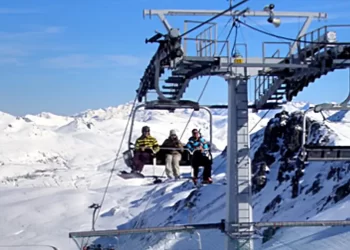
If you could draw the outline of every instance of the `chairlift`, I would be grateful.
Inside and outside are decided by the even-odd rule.
[[[212,138],[212,113],[210,107],[220,108],[222,106],[202,106],[197,103],[192,101],[182,100],[175,102],[169,102],[161,101],[155,100],[157,101],[150,101],[140,105],[135,108],[132,114],[132,118],[130,127],[130,131],[128,141],[128,149],[123,154],[123,158],[126,165],[131,168],[132,166],[132,161],[134,154],[134,143],[132,142],[133,130],[136,114],[139,109],[143,108],[146,110],[167,110],[173,112],[177,109],[192,109],[196,111],[202,109],[207,111],[209,115],[209,139],[208,146],[209,149],[205,151],[210,158],[212,158],[211,152]],[[160,146],[160,150],[156,153],[151,149],[147,148],[152,151],[154,157],[151,157],[150,161],[145,163],[145,165],[153,165],[153,171],[155,174],[155,167],[158,166],[165,165],[165,157],[166,151],[173,150],[179,151],[179,148],[174,148],[164,147]],[[190,150],[184,147],[182,153],[181,151],[182,157],[180,162],[180,166],[191,166],[191,162],[193,154],[196,150],[191,152]]]
[[[347,103],[347,98],[343,103],[339,104],[335,104],[327,103],[317,105],[313,108],[308,109],[305,113],[303,120],[302,148],[301,151],[301,159],[303,162],[308,161],[350,161],[350,146],[328,146],[316,145],[306,142],[306,139],[311,137],[311,129],[313,125],[317,124],[317,121],[309,125],[309,129],[308,136],[306,136],[306,121],[308,112],[313,111],[316,113],[320,113],[325,110],[329,111],[333,111],[350,110],[350,106]]]

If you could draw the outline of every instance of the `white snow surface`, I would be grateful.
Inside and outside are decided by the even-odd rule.
[[[92,210],[87,206],[101,201],[127,121],[131,107],[129,103],[117,107],[95,110],[89,110],[73,116],[59,116],[49,113],[19,117],[0,112],[0,139],[2,143],[0,150],[0,249],[30,250],[39,249],[51,249],[52,245],[59,249],[78,249],[68,236],[68,232],[91,230]],[[152,185],[152,179],[138,179],[124,180],[116,174],[121,170],[128,170],[120,157],[116,163],[116,167],[96,225],[96,229],[119,229],[175,225],[187,223],[207,223],[218,222],[225,217],[225,169],[226,158],[218,152],[213,165],[213,176],[214,184],[203,187],[198,191],[187,179]],[[305,189],[310,188],[316,178],[320,180],[322,187],[320,191],[314,195],[303,192],[296,199],[292,199],[290,182],[285,182],[275,190],[278,166],[270,165],[269,181],[264,190],[254,196],[254,221],[347,219],[350,215],[350,201],[348,197],[335,204],[329,203],[319,212],[327,197],[334,192],[334,185],[342,185],[348,181],[350,167],[343,163],[313,163],[308,166],[301,181]],[[318,250],[335,249],[348,249],[350,244],[350,230],[346,228],[295,228],[278,230],[273,239],[262,245],[260,240],[255,241],[256,249],[309,249],[317,247]],[[176,129],[180,136],[192,110],[183,110],[172,113],[165,111],[141,111],[137,113],[132,136],[132,142],[138,137],[142,126],[147,125],[151,127],[151,132],[161,144],[168,135],[170,129]],[[175,234],[151,234],[132,236],[120,236],[119,241],[120,249],[179,249],[184,250],[197,249],[196,236],[185,233]],[[350,115],[345,112],[326,113],[334,123],[326,122],[332,135],[332,143],[339,145],[350,145],[349,125]],[[264,129],[267,123],[277,112],[272,111],[261,120],[264,113],[249,113],[249,127],[255,138],[251,145],[251,158],[262,141]],[[225,110],[213,110],[213,142],[220,151],[226,147],[227,116]],[[213,249],[223,249],[225,236],[218,230],[201,231],[203,250]],[[208,115],[203,111],[195,113],[181,141],[186,142],[192,128],[200,128],[205,138],[209,139]],[[326,178],[331,166],[340,166],[345,168],[340,180]],[[278,207],[264,214],[265,206],[279,194],[283,199]],[[286,111],[303,111],[310,105],[306,103],[292,103],[285,106]],[[184,177],[190,176],[191,171],[190,167],[181,167]],[[145,166],[144,175],[153,175],[153,167]],[[157,166],[155,174],[162,175],[165,167]],[[189,200],[194,201],[195,207],[189,209],[186,205]],[[322,117],[316,114],[311,114],[312,118],[322,121]],[[128,148],[125,140],[121,152]],[[117,240],[109,240],[115,245]],[[127,130],[126,141],[129,134]]]

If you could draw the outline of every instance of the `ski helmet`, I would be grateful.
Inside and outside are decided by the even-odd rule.
[[[142,133],[146,132],[150,132],[150,128],[148,126],[144,126],[143,128],[142,126]]]

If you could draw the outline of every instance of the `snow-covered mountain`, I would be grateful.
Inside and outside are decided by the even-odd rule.
[[[0,138],[2,145],[0,152],[0,250],[16,245],[16,250],[43,249],[55,246],[59,249],[77,249],[73,241],[67,237],[69,231],[91,230],[91,211],[88,206],[101,200],[127,121],[132,104],[128,104],[97,110],[90,110],[71,116],[59,116],[49,113],[19,117],[0,112]],[[349,217],[350,200],[346,197],[349,191],[350,164],[346,162],[322,163],[311,163],[303,169],[293,163],[285,164],[300,147],[300,128],[302,113],[311,105],[307,103],[292,103],[284,106],[287,116],[280,116],[281,110],[249,114],[249,127],[251,131],[251,155],[254,174],[254,221],[325,219],[344,219]],[[188,180],[150,185],[151,179],[125,180],[114,174],[95,229],[132,228],[159,226],[170,226],[176,224],[218,222],[225,217],[225,171],[226,155],[224,151],[216,154],[213,167],[214,184],[196,190]],[[255,241],[256,249],[309,249],[316,246],[320,249],[346,249],[350,242],[347,228],[292,228],[275,230],[261,230],[261,238]],[[151,133],[161,142],[167,137],[170,129],[176,129],[180,136],[192,110],[183,110],[172,113],[165,111],[146,111],[140,110],[136,116],[132,137],[132,142],[138,137],[142,126],[147,125],[151,127]],[[119,237],[119,249],[198,249],[195,235],[180,234],[150,234]],[[340,111],[325,113],[333,123],[326,122],[312,133],[314,141],[339,145],[350,145],[349,113]],[[227,115],[225,110],[213,110],[213,143],[221,152],[226,146]],[[223,249],[224,236],[220,231],[210,230],[201,232],[203,249]],[[185,142],[193,128],[200,128],[207,140],[209,134],[208,115],[203,111],[195,113],[183,137]],[[127,169],[119,158],[116,165],[116,172]],[[310,119],[322,122],[322,115],[311,113]],[[188,177],[192,171],[187,167],[182,167],[183,175]],[[164,172],[164,167],[159,166],[154,170],[161,176]],[[146,165],[145,174],[153,174],[153,168]],[[260,167],[262,162],[266,163],[270,171],[264,171]],[[124,142],[121,153],[125,150],[128,143]],[[102,238],[89,240],[103,242]],[[118,243],[114,240],[108,239],[109,243]]]

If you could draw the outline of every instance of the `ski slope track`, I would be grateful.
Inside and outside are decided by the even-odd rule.
[[[69,231],[91,230],[92,210],[88,209],[89,205],[100,202],[127,122],[132,103],[96,110],[90,110],[71,116],[60,116],[49,113],[19,117],[0,112],[0,139],[2,143],[0,150],[0,249],[30,250],[43,249],[77,249],[73,241],[67,237]],[[298,169],[292,164],[288,170],[280,171],[281,160],[285,158],[283,150],[291,133],[276,136],[276,129],[286,125],[295,132],[299,125],[290,121],[301,119],[291,114],[300,114],[309,107],[309,103],[291,103],[282,108],[290,113],[286,121],[276,118],[281,110],[271,111],[261,120],[266,111],[249,114],[249,126],[251,130],[251,151],[252,167],[256,177],[257,164],[269,158],[268,164],[269,172],[265,173],[266,183],[260,188],[254,187],[253,205],[254,209],[254,221],[278,221],[346,219],[350,216],[350,162],[325,163],[321,162],[311,163],[303,170],[303,174],[298,181],[299,192],[292,198],[292,180]],[[218,223],[225,215],[227,115],[225,110],[213,110],[213,142],[216,148],[213,170],[214,184],[196,188],[184,177],[191,177],[191,168],[181,167],[183,179],[178,181],[167,181],[154,186],[151,178],[124,180],[115,174],[122,170],[129,171],[120,158],[117,162],[116,168],[95,229],[122,229],[177,225],[187,223]],[[318,228],[299,228],[279,229],[273,232],[261,230],[261,239],[255,240],[255,249],[347,249],[350,244],[350,229],[346,227],[324,227]],[[171,234],[157,233],[158,234],[128,235],[119,237],[119,249],[187,250],[198,249],[196,234],[182,233]],[[132,140],[135,141],[144,125],[150,126],[152,135],[161,143],[167,138],[170,129],[176,129],[180,136],[192,110],[181,110],[171,113],[164,111],[147,111],[141,110],[137,113]],[[350,145],[350,114],[340,111],[326,113],[331,121],[323,124],[321,115],[311,113],[309,118],[320,122],[319,130],[312,133],[314,140],[323,144]],[[224,236],[219,230],[200,231],[204,250],[223,249]],[[204,137],[209,140],[208,114],[200,111],[195,113],[182,141],[186,142],[193,128],[200,128]],[[94,238],[90,241],[115,244],[117,239],[102,239]],[[153,175],[152,166],[145,166],[144,175]],[[158,166],[155,171],[158,176],[164,174],[164,167]],[[125,140],[121,153],[128,148]]]

